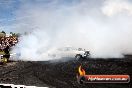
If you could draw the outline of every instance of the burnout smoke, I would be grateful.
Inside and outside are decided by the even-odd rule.
[[[14,49],[13,52],[20,52],[21,54],[21,58],[19,59],[26,60],[49,60],[53,58],[50,58],[46,57],[46,53],[47,54],[55,48],[63,47],[68,45],[73,46],[77,48],[83,48],[87,49],[91,51],[91,56],[94,57],[112,58],[113,57],[122,57],[124,53],[125,54],[131,54],[132,52],[132,18],[132,2],[128,0],[101,0],[97,1],[93,0],[75,0],[62,2],[61,0],[55,0],[47,2],[40,1],[34,2],[24,0],[24,1],[21,2],[22,4],[19,9],[15,12],[16,16],[19,20],[18,21],[17,19],[12,28],[16,29],[17,32],[21,32],[22,33],[26,32],[29,34],[25,35],[22,35],[18,44]]]

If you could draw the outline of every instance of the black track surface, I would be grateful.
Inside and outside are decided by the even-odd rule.
[[[85,69],[87,75],[88,74],[126,74],[130,75],[131,78],[132,74],[132,60],[131,56],[130,56],[123,59],[92,59],[81,61],[75,61],[73,60],[65,62],[54,62],[54,63],[46,61],[48,62],[27,62],[20,61],[22,62],[10,62],[10,64],[14,63],[14,65],[9,65],[8,67],[8,64],[0,67],[0,83],[9,83],[25,85],[43,86],[47,86],[57,88],[132,88],[132,84],[131,82],[126,84],[86,84],[82,85],[78,84],[76,76],[78,73],[78,68],[81,64],[84,69]]]

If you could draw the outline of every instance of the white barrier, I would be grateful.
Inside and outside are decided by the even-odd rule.
[[[13,88],[50,88],[48,87],[42,87],[32,86],[20,85],[8,84],[0,84],[0,88],[6,87]]]

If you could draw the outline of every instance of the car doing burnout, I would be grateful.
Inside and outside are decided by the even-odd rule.
[[[72,47],[64,47],[60,48],[55,49],[57,48],[55,48],[53,49],[48,52],[48,56],[54,58],[75,58],[77,60],[84,59],[85,58],[89,58],[90,55],[89,51],[84,50],[86,49],[78,48],[79,49]]]

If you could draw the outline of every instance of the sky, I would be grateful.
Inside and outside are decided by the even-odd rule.
[[[13,28],[17,20],[21,20],[22,18],[26,18],[24,17],[19,17],[17,16],[17,12],[21,10],[21,8],[25,7],[26,9],[26,6],[29,7],[29,5],[36,7],[47,8],[47,9],[51,7],[56,8],[60,8],[62,6],[73,6],[83,2],[88,4],[86,5],[91,8],[99,8],[99,6],[103,4],[104,1],[106,2],[107,1],[112,1],[114,0],[0,0],[0,25],[1,29],[0,30],[4,29],[6,31],[10,31],[11,28],[13,31]],[[115,0],[115,2],[121,1],[119,2],[121,2],[125,1],[131,3],[132,1],[130,0]],[[51,5],[52,2],[54,6],[55,5],[54,7],[49,5]]]
[[[13,20],[15,17],[14,11],[15,11],[19,8],[19,4],[20,4],[19,0],[0,0],[0,25],[1,29],[0,30],[8,31],[8,29],[6,29],[8,26],[12,24]]]
[[[13,31],[12,26],[13,25],[14,27],[14,23],[15,24],[17,20],[20,20],[25,17],[17,17],[16,14],[17,16],[16,12],[22,9],[20,8],[23,7],[27,5],[34,5],[34,7],[38,5],[41,6],[43,7],[41,8],[50,8],[49,3],[53,3],[54,2],[56,6],[54,7],[56,8],[60,6],[68,6],[80,3],[80,2],[84,0],[0,0],[0,28],[1,28],[0,30],[3,30],[9,32],[11,28]],[[95,6],[95,3],[96,5],[96,6],[99,5],[100,1],[103,1],[101,0],[85,0],[87,1],[89,6]],[[96,3],[98,3],[97,5]]]
[[[22,5],[27,4],[40,4],[40,2],[43,6],[44,5],[50,2],[52,0],[0,0],[0,19],[1,25],[4,25],[12,23],[13,22],[9,22],[15,19],[15,15],[14,12],[19,9]],[[69,4],[73,2],[72,0],[60,0],[59,4],[60,3],[66,4],[70,3]],[[75,1],[77,2],[78,0]]]
[[[15,21],[20,20],[17,16],[16,18],[16,13],[15,13],[18,9],[19,11],[19,8],[25,4],[35,4],[40,3],[44,4],[50,2],[50,0],[0,0],[0,27],[1,29],[0,30],[3,30],[9,32],[10,30],[11,25],[15,23]]]

